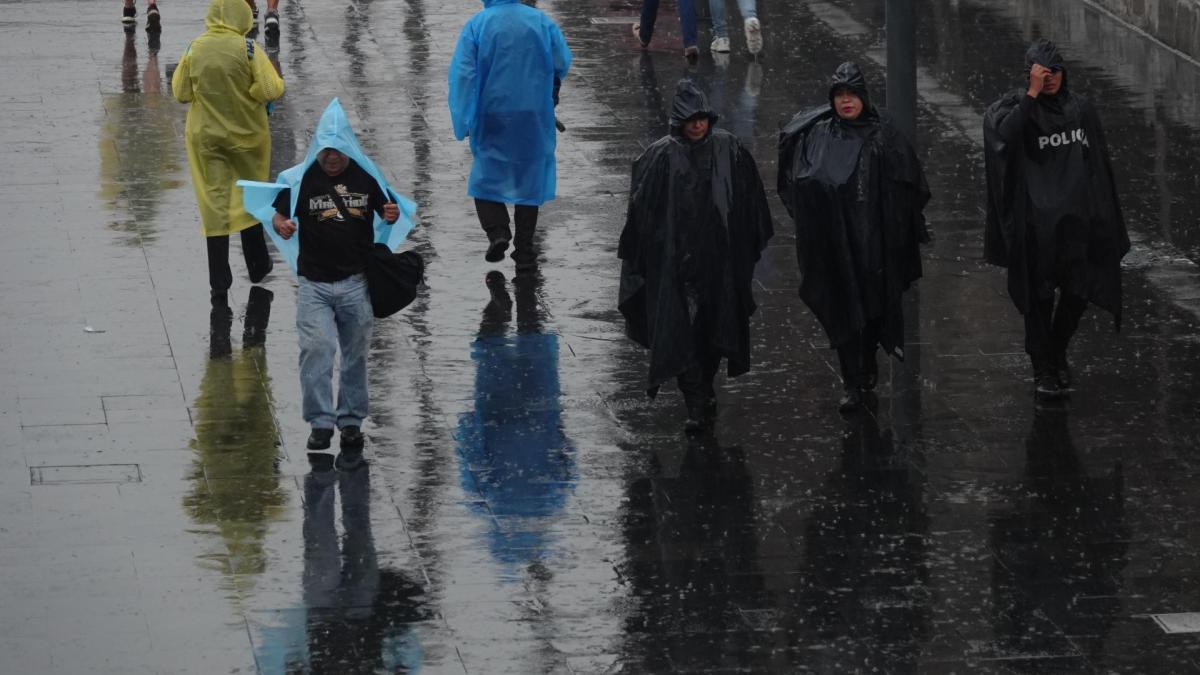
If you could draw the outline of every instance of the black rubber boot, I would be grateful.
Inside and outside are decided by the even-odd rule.
[[[533,271],[537,266],[537,253],[534,242],[537,224],[537,207],[530,207],[517,205],[515,217],[516,233],[514,243],[514,249],[511,255],[517,271],[522,272]]]

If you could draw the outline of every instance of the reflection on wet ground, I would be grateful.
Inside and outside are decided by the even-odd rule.
[[[767,49],[752,62],[734,30],[734,53],[683,61],[669,20],[648,52],[637,49],[626,25],[590,21],[636,14],[629,3],[538,3],[560,23],[577,57],[559,106],[559,198],[541,211],[542,267],[532,275],[482,264],[485,241],[465,192],[468,149],[452,140],[443,79],[456,36],[477,2],[281,2],[283,38],[267,52],[287,79],[288,93],[272,113],[272,172],[294,164],[329,97],[342,97],[369,152],[421,209],[413,244],[427,260],[427,286],[403,314],[377,323],[371,346],[367,464],[348,472],[307,456],[296,365],[295,282],[280,270],[259,287],[235,280],[231,305],[208,308],[203,251],[181,140],[185,112],[165,91],[171,66],[202,24],[203,4],[172,4],[159,45],[140,32],[122,36],[106,3],[43,2],[5,5],[11,54],[0,70],[7,82],[38,81],[37,91],[0,97],[0,131],[25,163],[0,170],[12,207],[0,267],[0,325],[0,564],[0,672],[525,673],[680,672],[1194,672],[1200,669],[1196,634],[1164,635],[1148,614],[1199,611],[1200,499],[1195,496],[1200,303],[1192,164],[1196,69],[1080,3],[933,0],[920,6],[920,147],[934,195],[924,278],[908,299],[908,360],[885,367],[873,410],[849,419],[836,415],[837,364],[817,325],[797,301],[792,227],[772,195],[777,234],[757,270],[752,373],[718,384],[721,416],[712,435],[686,439],[678,393],[643,397],[644,353],[625,339],[616,308],[616,238],[622,225],[631,160],[665,131],[671,89],[682,74],[707,87],[724,126],[743,138],[773,186],[776,128],[799,107],[824,101],[824,79],[845,58],[861,61],[882,101],[881,3],[853,0],[760,6]],[[1034,407],[1018,317],[1005,297],[1002,273],[981,264],[982,180],[978,114],[1015,80],[1026,41],[1052,35],[1068,52],[1073,87],[1093,95],[1107,126],[1137,247],[1126,270],[1126,329],[1114,335],[1105,316],[1088,313],[1074,348],[1078,385],[1066,404]]]

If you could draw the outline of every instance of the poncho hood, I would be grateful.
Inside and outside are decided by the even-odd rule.
[[[1045,38],[1034,41],[1028,48],[1025,55],[1025,68],[1027,72],[1032,65],[1037,64],[1050,69],[1062,71],[1062,83],[1058,91],[1053,95],[1045,93],[1038,97],[1039,103],[1044,104],[1055,102],[1064,99],[1062,95],[1068,93],[1068,79],[1065,66],[1065,59],[1055,43]]]
[[[670,118],[670,129],[672,134],[677,135],[681,134],[684,123],[690,119],[700,116],[707,117],[710,121],[710,125],[715,124],[719,117],[713,110],[706,96],[691,80],[681,79],[677,85]]]
[[[212,0],[208,8],[205,19],[206,28],[210,31],[225,31],[234,32],[240,35],[245,35],[254,26],[252,11],[245,0]]]
[[[830,82],[830,86],[828,90],[829,107],[834,108],[834,95],[838,90],[847,89],[859,97],[863,104],[863,113],[865,114],[872,109],[865,79],[860,67],[856,63],[850,62],[843,62],[836,70]]]
[[[317,154],[324,148],[332,148],[346,155],[377,182],[382,192],[397,204],[401,213],[395,224],[389,224],[375,213],[374,220],[375,243],[384,243],[393,250],[400,246],[414,227],[415,203],[394,191],[379,168],[363,151],[351,127],[347,116],[338,99],[334,97],[321,117],[305,158],[302,162],[281,172],[273,184],[243,180],[237,182],[243,189],[243,199],[246,210],[262,222],[265,230],[295,273],[299,251],[299,237],[282,240],[270,225],[275,212],[274,201],[280,190],[290,189],[291,202],[290,213],[295,215],[302,180],[308,169],[316,163]]]
[[[1065,69],[1065,61],[1056,44],[1048,39],[1039,39],[1031,44],[1026,52],[1025,57],[1027,67],[1037,64],[1050,69]]]

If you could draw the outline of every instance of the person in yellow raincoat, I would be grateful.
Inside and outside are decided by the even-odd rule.
[[[244,36],[253,26],[252,12],[246,0],[211,0],[205,19],[207,31],[193,41],[184,53],[172,77],[172,89],[177,100],[190,104],[185,131],[185,143],[207,248],[211,294],[214,302],[224,302],[233,279],[228,260],[229,234],[240,232],[250,281],[257,284],[273,268],[261,225],[243,209],[242,189],[236,186],[237,179],[266,180],[270,167],[270,137],[266,104],[281,97],[285,85],[265,53]]]

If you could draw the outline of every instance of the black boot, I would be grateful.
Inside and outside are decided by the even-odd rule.
[[[1054,401],[1061,400],[1066,394],[1065,390],[1060,386],[1058,377],[1052,360],[1034,359],[1033,363],[1035,384],[1035,399],[1039,401]]]
[[[518,272],[528,272],[537,268],[537,254],[534,241],[536,231],[538,211],[537,207],[517,205],[515,209],[516,232],[513,251],[511,257],[515,263],[515,267]]]
[[[485,261],[494,263],[502,260],[512,238],[509,215],[506,204],[476,198],[475,202],[477,215],[481,226],[488,238],[489,245],[485,254]]]
[[[511,236],[506,226],[502,231],[498,228],[488,232],[489,244],[488,248],[485,254],[485,261],[494,263],[502,261],[505,253],[509,247]]]

